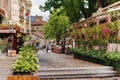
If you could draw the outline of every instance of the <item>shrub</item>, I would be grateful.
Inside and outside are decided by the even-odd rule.
[[[15,74],[30,74],[34,72],[36,72],[37,68],[38,70],[38,64],[37,66],[38,59],[36,57],[36,53],[33,47],[28,45],[24,46],[23,45],[20,49],[19,56],[15,62],[15,63],[11,65],[11,67],[14,75]]]
[[[101,64],[113,66],[120,74],[120,52],[115,52],[107,53],[106,50],[99,51],[95,51],[91,49],[86,50],[84,47],[79,47],[81,48],[73,48],[69,51],[72,51],[70,52],[74,54],[72,55],[76,58],[83,59],[89,61],[90,61]]]

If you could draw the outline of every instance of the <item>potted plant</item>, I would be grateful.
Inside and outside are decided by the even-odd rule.
[[[38,69],[38,65],[37,64],[38,61],[36,57],[36,53],[34,48],[33,47],[29,45],[24,45],[26,46],[22,46],[20,49],[19,56],[15,62],[15,64],[14,62],[11,66],[12,75],[14,76],[12,76],[14,80],[15,75],[17,78],[21,76],[21,80],[22,79],[27,76],[28,77],[32,77],[30,78],[36,77],[34,78],[38,77],[37,78],[39,77],[35,76],[34,75]],[[11,76],[8,76],[8,80],[10,80]],[[30,80],[34,80],[34,79],[30,79]],[[27,80],[27,79],[28,78],[24,79]],[[39,80],[37,79],[35,79],[35,80]]]

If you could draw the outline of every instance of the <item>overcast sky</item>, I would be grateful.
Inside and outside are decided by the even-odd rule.
[[[39,8],[39,5],[44,5],[44,4],[46,0],[31,0],[32,4],[31,11],[31,16],[40,15],[38,16],[43,16],[43,19],[46,21],[47,20],[49,15],[49,11],[45,12],[41,12]]]

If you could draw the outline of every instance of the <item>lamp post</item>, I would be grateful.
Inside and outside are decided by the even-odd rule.
[[[13,39],[13,34],[12,36],[13,31],[13,27],[11,25],[9,29],[10,33],[10,39],[11,47],[12,49]]]

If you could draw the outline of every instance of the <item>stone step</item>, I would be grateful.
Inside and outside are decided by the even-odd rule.
[[[85,78],[99,78],[112,77],[116,76],[116,74],[94,74],[88,75],[90,74],[81,75],[77,74],[75,75],[56,75],[52,76],[54,75],[47,76],[43,76],[39,75],[39,78],[42,79],[72,79]]]
[[[105,72],[101,71],[103,72],[98,71],[100,72],[96,72],[82,71],[83,72],[79,71],[75,71],[69,72],[71,71],[68,71],[64,72],[47,72],[49,73],[45,72],[45,73],[43,72],[39,72],[39,75],[43,76],[47,76],[58,75],[75,75],[80,74],[78,75],[83,75],[88,74],[86,75],[97,74],[117,74],[117,72],[115,71],[103,71]]]
[[[94,67],[90,68],[41,68],[38,72],[39,77],[42,78],[82,78],[87,77],[85,78],[94,77],[107,77],[111,76],[112,77],[117,75],[117,71],[114,71],[112,67],[106,66],[104,67],[96,67],[92,68]]]
[[[51,72],[64,71],[88,71],[86,70],[91,71],[95,70],[96,72],[96,70],[99,71],[105,71],[103,70],[108,71],[113,70],[113,67],[107,66],[103,66],[105,67],[92,67],[78,68],[79,67],[75,68],[41,68],[37,71],[40,72],[49,72],[53,71]]]

